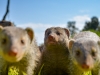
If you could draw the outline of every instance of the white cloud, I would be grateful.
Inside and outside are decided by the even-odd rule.
[[[46,29],[53,26],[54,27],[58,27],[56,26],[62,27],[66,27],[67,24],[66,23],[64,24],[58,24],[54,25],[50,24],[45,24],[37,23],[39,24],[32,23],[29,23],[25,24],[18,24],[17,27],[26,28],[26,27],[30,27],[34,30],[36,39],[38,44],[39,44],[43,43],[44,39],[44,34]],[[89,21],[90,19],[88,15],[85,15],[81,16],[76,16],[70,19],[70,21],[76,21],[76,27],[79,27],[77,28],[82,29],[84,25],[85,21]]]
[[[78,12],[83,13],[87,13],[91,11],[87,10],[81,10]]]
[[[62,27],[66,27],[66,24],[59,24],[55,25],[49,24],[42,24],[40,23],[36,24],[32,23],[29,23],[25,24],[18,24],[17,27],[26,28],[26,27],[30,27],[34,30],[36,39],[38,44],[39,44],[43,43],[44,39],[44,33],[46,29],[53,26],[54,27],[58,27],[56,26]]]
[[[100,18],[99,16],[99,20],[100,22]]]
[[[76,27],[80,29],[81,30],[84,26],[86,21],[90,21],[90,17],[87,15],[81,15],[83,16],[80,15],[78,16],[76,16],[70,19],[70,21],[75,21],[76,23]]]

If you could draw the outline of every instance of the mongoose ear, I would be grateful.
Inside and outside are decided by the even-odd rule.
[[[66,28],[64,28],[65,31],[68,36],[68,39],[70,37],[70,33],[68,29]]]
[[[31,43],[34,38],[34,33],[33,29],[29,28],[24,29],[26,30],[30,38],[31,41]]]
[[[0,31],[4,29],[2,28],[4,27],[0,26]]]
[[[49,29],[49,28],[45,30],[45,36],[46,34]]]
[[[69,50],[71,50],[73,45],[75,41],[76,40],[72,39],[69,41],[69,47],[68,45]]]
[[[98,42],[98,43],[100,47],[100,39]]]

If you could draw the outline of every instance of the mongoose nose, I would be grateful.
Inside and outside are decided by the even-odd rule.
[[[89,69],[89,65],[85,64],[83,64],[82,67],[84,69]]]
[[[10,50],[8,54],[11,56],[16,56],[18,52],[17,49],[12,49],[14,50]]]
[[[54,39],[54,36],[50,35],[49,35],[48,39],[51,41],[55,40]]]

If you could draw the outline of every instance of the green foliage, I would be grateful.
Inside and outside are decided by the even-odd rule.
[[[70,33],[72,36],[76,33],[78,33],[76,32],[80,29],[76,28],[75,23],[75,21],[69,21],[67,25],[68,30],[69,28]]]
[[[96,33],[99,37],[100,35],[100,31],[92,30],[88,30],[93,32]]]
[[[85,27],[84,25],[83,31],[86,30],[91,30],[89,29],[97,30],[99,25],[99,21],[97,17],[93,16],[95,17],[92,17],[90,22],[85,22]]]
[[[21,75],[19,73],[19,69],[13,66],[11,66],[8,71],[8,75]],[[24,73],[23,71],[23,75],[27,75]]]
[[[92,75],[91,71],[87,71],[89,72],[85,72],[81,75]]]
[[[42,68],[44,67],[44,63],[41,67],[39,72],[38,75],[41,75]]]
[[[18,69],[12,66],[12,67],[9,68],[8,75],[19,75],[18,72],[20,71]]]

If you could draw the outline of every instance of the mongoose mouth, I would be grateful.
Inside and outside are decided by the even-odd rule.
[[[4,55],[6,56],[3,56],[6,61],[10,62],[14,63],[12,62],[17,62],[21,60],[23,58],[22,54],[20,57],[20,55],[14,56]]]
[[[49,41],[49,44],[55,44],[57,42],[53,41]]]
[[[92,69],[88,68],[81,68],[85,71],[90,71]]]
[[[48,41],[48,43],[46,44],[51,45],[56,45],[58,43],[54,41]]]
[[[54,40],[51,40],[47,39],[45,43],[49,45],[55,44],[58,43]]]
[[[11,63],[16,62],[17,62],[21,60],[23,58],[9,58],[5,60],[9,61],[7,62],[13,62]]]
[[[82,65],[81,68],[83,71],[89,71],[93,68],[90,66],[86,65]]]
[[[85,72],[88,71],[92,70],[92,67],[88,65],[84,64],[75,64],[79,69]]]

